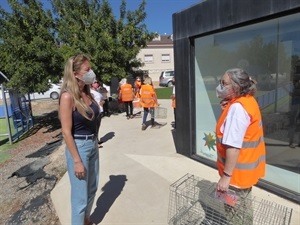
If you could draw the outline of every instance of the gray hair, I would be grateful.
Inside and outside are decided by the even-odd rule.
[[[234,69],[230,69],[225,72],[230,78],[233,89],[235,93],[236,97],[244,96],[248,94],[254,96],[256,92],[257,88],[256,87],[257,82],[250,77],[247,72],[240,68],[232,68]]]

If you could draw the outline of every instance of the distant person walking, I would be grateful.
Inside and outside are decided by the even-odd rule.
[[[108,93],[108,89],[107,91],[106,87],[103,86],[103,83],[101,83],[99,89],[100,95],[101,93],[104,101],[103,108],[103,116],[109,116],[109,106]]]
[[[136,87],[134,87],[135,97],[136,99],[140,99],[140,90],[142,82],[141,83],[141,78],[138,76],[137,75],[134,86]]]
[[[141,85],[140,96],[141,94],[140,103],[143,108],[144,108],[144,112],[142,124],[142,130],[144,130],[147,128],[146,121],[149,112],[151,116],[151,128],[155,128],[156,126],[154,118],[154,109],[159,106],[158,105],[157,100],[157,96],[154,88],[152,84],[152,80],[150,77],[146,77],[143,82],[142,87]]]
[[[125,107],[126,115],[127,119],[133,118],[133,106],[134,94],[133,90],[132,85],[128,83],[126,78],[124,78],[125,82],[125,83],[120,86],[119,95],[119,99],[124,103]]]
[[[291,105],[289,121],[289,128],[288,132],[289,140],[289,147],[292,148],[300,147],[300,134],[299,132],[298,140],[298,144],[296,143],[294,143],[294,139],[296,132],[296,128],[300,126],[300,80],[294,80],[293,83],[293,89],[291,95],[292,100],[291,101]]]
[[[101,144],[103,142],[100,142],[98,137],[102,119],[103,107],[103,106],[105,102],[102,95],[99,91],[100,84],[98,80],[94,80],[93,84],[91,86],[91,90],[90,88],[91,93],[94,98],[94,99],[98,104],[100,109],[100,113],[98,119],[97,135],[99,147],[101,148],[102,147]]]
[[[83,225],[90,224],[90,216],[91,210],[97,189],[98,185],[99,167],[99,160],[97,140],[97,128],[98,124],[97,119],[100,113],[99,105],[94,99],[90,92],[90,86],[93,82],[95,78],[95,74],[91,68],[90,59],[86,56],[82,54],[69,58],[65,65],[63,81],[59,103],[59,113],[61,124],[62,133],[66,146],[66,152],[67,169],[71,185],[71,225]]]
[[[172,100],[172,107],[174,111],[174,127],[176,130],[176,102],[175,87],[175,76],[173,76],[172,81],[173,86],[171,98]]]
[[[220,178],[217,184],[217,191],[225,193],[230,189],[235,191],[240,198],[240,200],[235,207],[225,204],[225,209],[228,222],[230,224],[253,225],[253,220],[251,202],[251,194],[252,186],[256,184],[265,174],[266,156],[265,146],[261,114],[258,104],[255,98],[253,97],[256,91],[256,82],[241,68],[227,70],[220,80],[220,83],[216,89],[217,95],[221,100],[223,111],[216,126],[217,146],[217,165]]]

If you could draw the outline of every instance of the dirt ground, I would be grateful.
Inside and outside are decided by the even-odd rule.
[[[36,224],[47,224],[58,225],[60,224],[50,198],[50,193],[56,184],[66,171],[64,154],[64,150],[61,144],[62,139],[60,125],[58,118],[58,101],[48,100],[39,100],[32,103],[32,110],[35,118],[34,123],[34,127],[20,138],[17,146],[10,150],[10,159],[0,165],[0,224],[10,224],[8,225],[21,224],[27,225]],[[41,167],[29,180],[29,176],[24,176],[29,174],[28,165],[32,165],[30,168],[31,173],[37,164]],[[49,149],[43,152],[39,151],[45,146]]]

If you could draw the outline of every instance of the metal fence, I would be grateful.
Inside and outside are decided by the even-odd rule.
[[[10,144],[33,126],[33,121],[31,109],[30,104],[25,98],[19,95],[18,91],[10,90],[6,89],[4,92],[4,87],[5,86],[1,85],[2,98],[0,102],[0,118],[2,121],[1,126],[6,126],[2,128],[2,132],[0,133],[0,137],[8,137]]]

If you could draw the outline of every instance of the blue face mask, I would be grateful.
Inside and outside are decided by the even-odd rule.
[[[96,77],[95,72],[94,74],[93,70],[90,69],[86,74],[85,73],[81,79],[86,85],[94,84],[93,83]]]
[[[230,95],[231,97],[231,93],[229,93],[228,89],[224,86],[220,84],[216,87],[216,95],[218,98],[225,99],[229,97]]]

